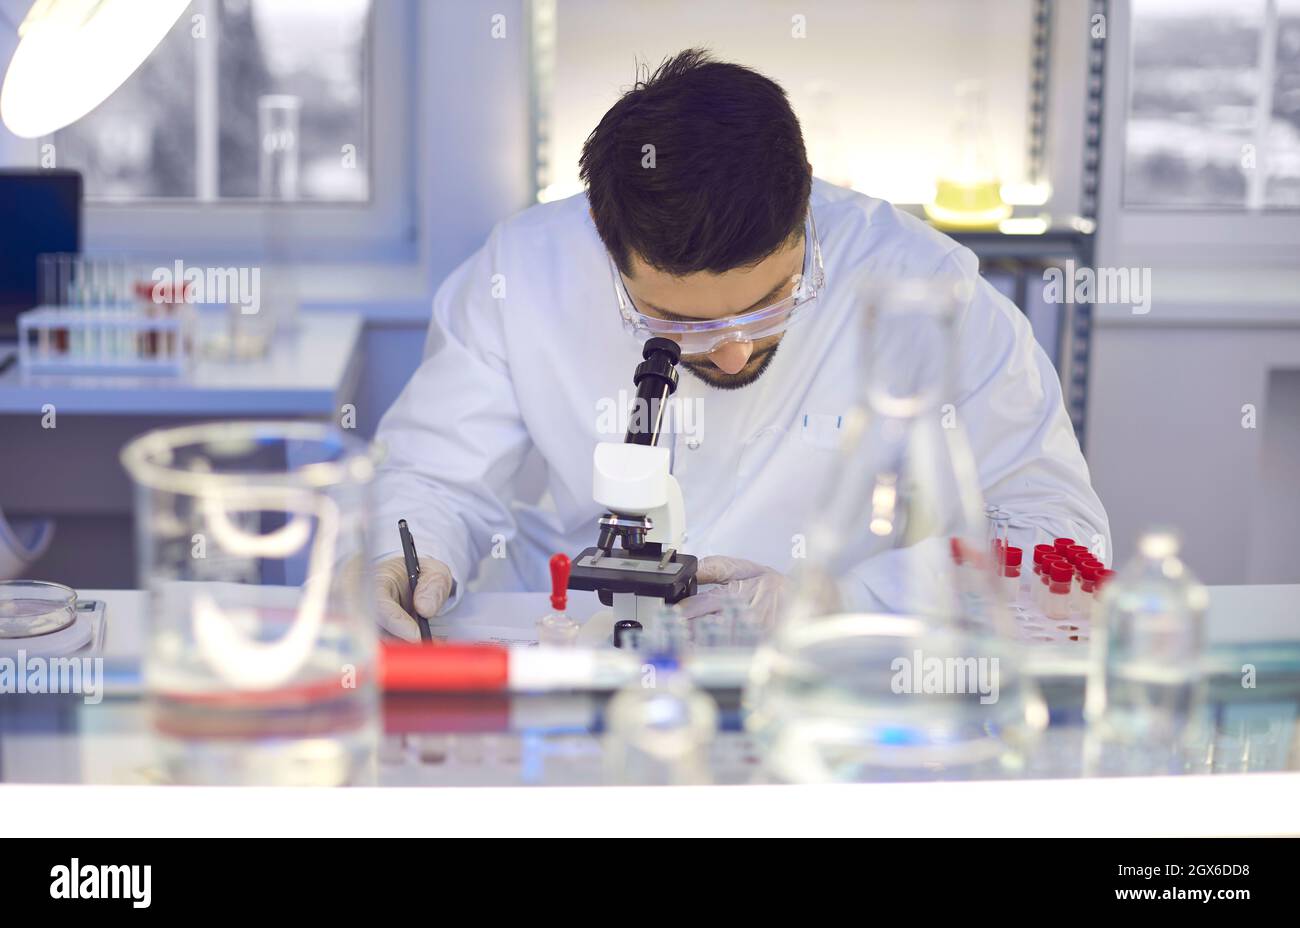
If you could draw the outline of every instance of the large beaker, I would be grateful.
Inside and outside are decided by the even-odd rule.
[[[153,431],[127,444],[121,459],[136,483],[136,527],[140,584],[150,595],[143,671],[166,778],[182,782],[326,784],[364,781],[372,763],[377,711],[375,668],[377,639],[365,524],[368,485],[377,464],[374,449],[326,424],[283,422],[231,422]]]

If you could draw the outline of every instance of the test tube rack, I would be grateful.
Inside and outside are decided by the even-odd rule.
[[[43,306],[21,313],[18,318],[19,362],[23,370],[35,373],[164,374],[181,374],[187,371],[192,360],[195,342],[195,315],[190,306],[174,303],[165,307],[79,307]]]

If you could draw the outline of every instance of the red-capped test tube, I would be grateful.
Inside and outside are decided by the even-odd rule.
[[[1093,596],[1098,575],[1103,568],[1092,562],[1081,564],[1078,570],[1080,582],[1080,591],[1089,601]]]
[[[1002,556],[998,562],[998,567],[1007,600],[1013,603],[1019,599],[1021,578],[1021,567],[1023,556],[1022,548],[1007,545],[1002,550]]]
[[[1082,559],[1091,557],[1091,553],[1085,545],[1069,545],[1063,554],[1072,565],[1077,565]]]
[[[1070,614],[1070,594],[1073,583],[1073,568],[1067,563],[1056,562],[1050,567],[1048,590],[1044,611],[1048,618],[1056,620],[1067,619]]]
[[[1036,544],[1033,550],[1033,567],[1035,575],[1042,576],[1044,557],[1055,553],[1055,549],[1053,545],[1047,544]]]
[[[1069,567],[1068,562],[1058,553],[1049,553],[1043,557],[1039,577],[1040,581],[1036,589],[1036,603],[1039,608],[1046,612],[1049,589],[1051,582],[1051,572],[1053,568],[1062,566]]]

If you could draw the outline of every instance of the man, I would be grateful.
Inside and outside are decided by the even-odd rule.
[[[592,448],[623,435],[605,413],[626,401],[641,347],[623,322],[646,334],[719,319],[722,339],[678,336],[684,350],[675,408],[700,413],[666,439],[684,495],[690,552],[701,556],[700,584],[717,584],[769,617],[793,565],[792,539],[806,530],[836,453],[837,427],[858,397],[838,373],[863,367],[854,339],[840,337],[855,308],[850,283],[863,275],[947,280],[970,287],[958,321],[955,411],[969,436],[984,496],[1043,532],[1109,543],[1107,523],[1062,404],[1057,377],[1018,310],[980,278],[971,252],[887,203],[813,180],[797,120],[780,86],[753,71],[691,50],[667,61],[614,104],[588,138],[580,161],[587,194],[532,208],[498,225],[483,248],[450,276],[436,296],[424,362],[380,425],[378,438],[389,450],[377,485],[375,538],[394,547],[378,569],[382,626],[412,641],[418,636],[394,526],[407,518],[423,561],[414,607],[427,618],[449,607],[483,562],[498,588],[546,589],[548,556],[593,545],[601,509],[592,500]],[[810,303],[806,278],[821,247],[826,284]],[[684,604],[687,616],[717,608],[708,591]],[[864,573],[862,594],[881,596],[877,582]]]

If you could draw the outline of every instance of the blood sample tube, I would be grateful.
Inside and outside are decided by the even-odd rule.
[[[1037,597],[1036,604],[1040,610],[1046,611],[1048,590],[1051,582],[1051,572],[1054,567],[1063,566],[1069,566],[1063,557],[1058,554],[1049,554],[1044,556],[1039,578],[1040,582],[1036,590]]]
[[[1069,545],[1063,553],[1066,558],[1072,565],[1076,565],[1082,558],[1091,556],[1089,551],[1086,546],[1080,545]]]
[[[1021,568],[1023,553],[1021,548],[1013,546],[1005,546],[998,564],[1007,601],[1013,603],[1017,602],[1020,596]]]
[[[1100,568],[1091,563],[1087,563],[1078,568],[1079,580],[1080,609],[1088,612],[1087,607],[1093,599],[1098,573],[1105,568]]]
[[[1068,564],[1054,563],[1050,569],[1050,581],[1048,587],[1047,600],[1044,611],[1048,618],[1055,620],[1061,620],[1068,619],[1070,615],[1070,594],[1073,576],[1073,570]]]

